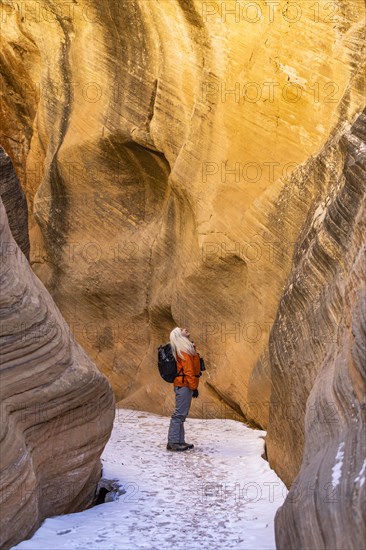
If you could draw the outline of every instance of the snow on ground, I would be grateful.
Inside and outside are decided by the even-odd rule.
[[[265,432],[248,428],[243,423],[229,419],[187,419],[185,423],[186,441],[194,443],[195,449],[178,453],[165,450],[169,418],[133,410],[117,409],[112,435],[102,455],[103,477],[119,480],[126,493],[120,496],[118,501],[104,503],[81,512],[47,518],[31,539],[17,545],[12,549],[53,550],[95,550],[131,550],[135,549],[164,550],[174,548],[178,550],[214,549],[223,550],[257,550],[274,549],[274,518],[276,510],[282,503],[287,493],[285,486],[261,456],[264,446],[263,436]]]

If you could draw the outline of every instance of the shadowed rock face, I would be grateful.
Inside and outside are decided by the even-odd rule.
[[[364,2],[339,2],[335,16],[323,11],[318,18],[305,2],[300,21],[292,23],[293,13],[286,16],[287,2],[281,1],[272,18],[263,3],[263,18],[256,23],[224,13],[225,2],[209,3],[198,0],[145,1],[83,0],[71,4],[41,0],[35,13],[17,14],[17,5],[7,7],[2,28],[3,47],[0,60],[6,90],[1,121],[3,142],[15,162],[30,208],[31,264],[52,295],[76,337],[110,381],[120,403],[162,413],[171,413],[171,389],[160,380],[156,367],[157,346],[167,340],[170,329],[187,324],[208,366],[207,383],[201,386],[201,401],[193,405],[192,414],[221,416],[221,402],[260,425],[267,426],[270,389],[268,338],[291,266],[293,249],[310,208],[327,194],[328,181],[308,178],[309,167],[322,173],[317,158],[333,132],[340,132],[343,121],[351,122],[364,106],[363,39]]]
[[[322,157],[325,173],[332,174],[332,180],[326,200],[310,213],[295,251],[294,264],[287,287],[281,301],[270,339],[272,394],[267,442],[269,462],[291,488],[287,499],[276,515],[276,541],[279,549],[316,548],[363,549],[366,538],[366,337],[366,109],[344,135],[329,146]],[[332,163],[335,148],[342,155],[343,163],[336,165]]]
[[[5,550],[31,535],[47,516],[82,510],[92,503],[96,487],[101,474],[100,455],[109,437],[114,417],[114,395],[108,382],[75,340],[47,290],[33,272],[27,260],[16,244],[10,231],[4,206],[0,198],[0,343],[1,347],[0,378],[1,421],[0,426],[1,461],[0,468],[1,507],[0,526],[0,547]]]
[[[28,212],[26,199],[16,174],[11,159],[0,145],[0,196],[3,202],[6,212],[11,232],[16,242],[29,261],[30,246],[28,234]]]

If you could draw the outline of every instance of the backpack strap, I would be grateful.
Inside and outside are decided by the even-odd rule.
[[[182,381],[184,384],[185,373],[184,375],[183,366],[177,375],[178,376],[182,376]]]

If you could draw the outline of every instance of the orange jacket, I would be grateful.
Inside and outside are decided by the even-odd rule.
[[[177,354],[177,368],[178,374],[183,368],[184,377],[180,376],[176,377],[174,381],[174,386],[187,386],[193,390],[198,388],[199,382],[199,377],[201,372],[200,363],[200,357],[198,353],[194,356],[190,355],[182,350],[182,355],[185,357],[182,360]]]

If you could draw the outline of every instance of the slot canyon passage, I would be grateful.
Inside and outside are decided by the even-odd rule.
[[[162,381],[157,368],[157,350],[175,326],[188,327],[208,369],[200,379],[199,398],[192,401],[191,420],[227,418],[266,432],[264,455],[289,492],[275,516],[275,539],[277,549],[364,550],[366,537],[366,416],[366,167],[365,4],[363,0],[335,0],[331,2],[160,0],[41,0],[37,2],[0,0],[1,18],[0,203],[1,269],[1,525],[0,546],[6,550],[32,536],[46,517],[85,510],[93,504],[102,466],[101,455],[110,437],[117,410],[143,411],[168,418],[174,405],[172,386]],[[48,500],[50,485],[58,498]],[[60,490],[71,482],[74,491]]]

